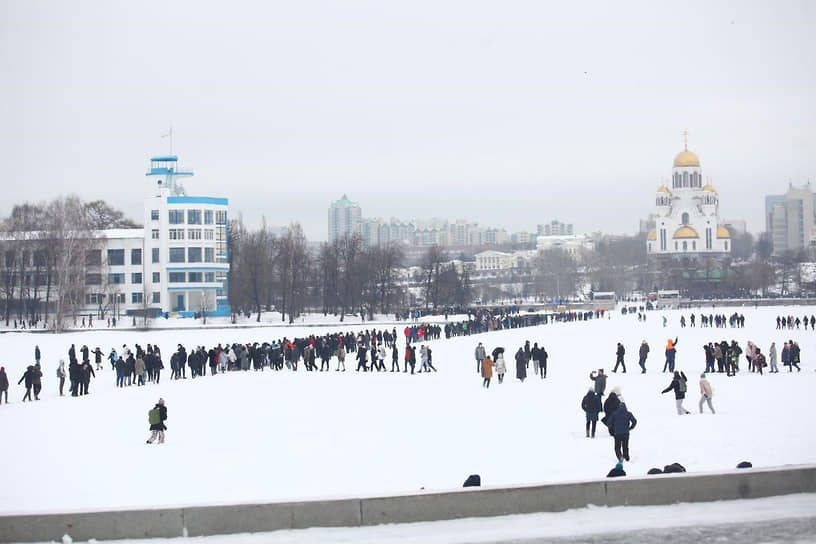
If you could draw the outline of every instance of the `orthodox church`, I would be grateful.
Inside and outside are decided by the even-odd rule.
[[[647,255],[652,256],[670,256],[698,258],[704,256],[718,256],[730,252],[731,243],[729,230],[720,224],[718,210],[719,204],[718,193],[710,183],[703,184],[702,172],[698,156],[687,148],[687,141],[683,149],[674,159],[671,180],[671,188],[662,185],[656,192],[655,228],[647,234]]]

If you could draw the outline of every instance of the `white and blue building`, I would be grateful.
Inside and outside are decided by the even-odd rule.
[[[99,232],[103,248],[88,259],[88,264],[98,264],[99,274],[89,270],[86,277],[85,313],[124,315],[171,315],[190,316],[204,312],[209,316],[230,316],[228,296],[229,249],[228,244],[228,198],[208,196],[194,196],[187,194],[183,182],[194,175],[192,171],[179,166],[177,155],[152,156],[146,176],[150,181],[150,194],[144,201],[143,229],[116,229]]]

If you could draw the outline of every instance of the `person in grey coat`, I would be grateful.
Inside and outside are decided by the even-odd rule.
[[[594,388],[596,395],[597,393],[600,402],[603,396],[605,391],[607,375],[604,374],[604,369],[600,368],[596,376],[595,371],[591,372],[589,377],[594,383]]]
[[[486,351],[481,341],[475,349],[474,355],[476,360],[477,366],[477,373],[482,373],[482,364],[486,356]]]
[[[768,356],[770,368],[770,373],[778,373],[779,371],[777,363],[777,349],[774,341],[769,348],[769,356]]]

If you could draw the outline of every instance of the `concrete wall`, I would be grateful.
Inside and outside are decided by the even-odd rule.
[[[0,516],[0,542],[24,542],[58,540],[66,533],[76,540],[101,539],[176,537],[186,532],[191,536],[259,532],[320,526],[347,527],[393,523],[428,521],[539,512],[555,512],[590,505],[658,505],[671,503],[753,498],[796,493],[816,493],[816,465],[737,470],[722,473],[678,474],[608,479],[598,481],[502,488],[471,488],[439,493],[285,503],[234,505],[33,515],[16,515]]]

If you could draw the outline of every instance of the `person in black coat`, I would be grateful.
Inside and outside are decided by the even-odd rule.
[[[596,427],[599,413],[601,409],[600,401],[592,388],[589,388],[588,392],[583,398],[581,404],[582,409],[585,411],[586,419],[586,438],[595,437]]]
[[[673,380],[666,389],[665,389],[660,393],[664,394],[670,391],[674,390],[678,415],[683,415],[691,413],[683,407],[683,402],[687,388],[687,379],[685,375],[682,371],[675,371]]]
[[[158,409],[159,413],[159,421],[155,423],[151,423],[150,426],[151,436],[145,443],[152,444],[158,436],[158,439],[159,444],[164,443],[165,437],[165,431],[167,428],[164,422],[167,420],[167,410],[164,399],[161,397],[153,409]]]
[[[368,370],[367,361],[367,348],[362,344],[358,349],[357,355],[358,365],[356,370],[358,371],[362,368],[364,372]]]
[[[614,369],[613,367],[613,372],[617,372],[618,367],[620,364],[623,368],[622,372],[626,374],[626,367],[624,362],[625,348],[621,343],[617,343],[616,356],[616,361]]]
[[[623,460],[630,461],[629,450],[629,437],[630,431],[634,429],[637,423],[636,418],[628,410],[625,403],[621,403],[618,407],[609,417],[609,426],[615,440],[614,446],[614,450],[619,462]]]
[[[0,403],[2,403],[3,394],[5,396],[6,404],[8,404],[8,395],[9,381],[4,367],[0,367]]]
[[[81,380],[79,386],[79,395],[85,395],[89,393],[89,386],[91,377],[95,377],[95,373],[89,361],[83,363],[81,367]]]
[[[18,385],[23,382],[25,382],[26,393],[23,399],[23,403],[27,400],[32,401],[32,391],[34,372],[34,365],[29,365],[26,370],[19,381],[18,380]]]
[[[519,348],[515,355],[516,369],[517,380],[518,378],[522,383],[526,377],[527,369],[527,365],[526,356],[523,348]]]
[[[604,416],[601,420],[602,423],[608,427],[611,435],[612,431],[610,423],[610,417],[617,409],[621,403],[619,396],[619,389],[615,388],[603,403]]]

